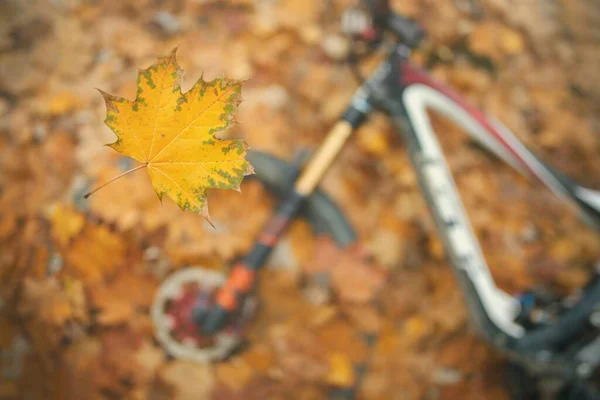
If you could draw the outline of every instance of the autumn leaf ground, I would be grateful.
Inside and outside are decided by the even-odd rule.
[[[150,1],[45,2],[3,2],[0,18],[0,261],[2,311],[0,315],[0,399],[199,399],[321,399],[330,387],[346,386],[355,378],[349,365],[370,353],[356,333],[369,329],[381,333],[360,395],[366,399],[507,399],[501,358],[473,334],[458,290],[420,195],[402,143],[382,117],[376,117],[356,134],[322,185],[346,212],[378,269],[369,269],[338,254],[303,221],[296,222],[268,265],[259,293],[263,305],[247,333],[248,341],[242,353],[223,363],[203,365],[168,358],[154,339],[148,312],[157,285],[169,272],[194,264],[216,269],[244,253],[274,204],[257,182],[244,183],[241,194],[210,190],[212,228],[198,216],[182,212],[169,200],[161,207],[145,174],[129,175],[84,201],[81,197],[97,182],[104,182],[133,165],[101,145],[114,141],[114,135],[102,124],[104,109],[95,86],[126,98],[135,97],[135,73],[179,44],[179,59],[188,76],[247,78],[236,125],[222,138],[242,138],[252,147],[291,160],[300,148],[316,146],[343,107],[354,87],[351,75],[339,60],[345,43],[337,34],[337,20],[347,1],[304,1],[256,2],[248,0],[175,2],[162,8]],[[594,61],[600,52],[585,27],[574,22],[587,2],[470,2],[407,0],[394,4],[429,29],[430,41],[413,57],[517,132],[519,137],[563,171],[591,186],[600,187],[597,173],[600,157],[596,119],[600,78]],[[504,289],[516,292],[542,282],[566,294],[584,282],[599,253],[597,237],[546,192],[524,181],[483,153],[447,122],[437,117],[436,126],[494,276]],[[334,258],[365,280],[346,280]],[[376,292],[378,307],[369,303]]]

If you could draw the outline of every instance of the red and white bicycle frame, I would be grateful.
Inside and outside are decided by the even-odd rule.
[[[520,300],[500,290],[495,284],[477,239],[473,231],[433,128],[427,110],[433,110],[442,114],[457,124],[478,143],[525,175],[538,179],[554,193],[578,210],[595,228],[600,228],[600,192],[581,187],[553,171],[526,148],[508,128],[469,104],[455,92],[410,63],[402,53],[403,49],[399,47],[397,52],[390,57],[364,86],[362,94],[357,97],[355,107],[362,108],[368,103],[384,110],[395,123],[407,144],[409,153],[423,192],[435,217],[437,226],[451,262],[467,296],[473,318],[487,337],[493,341],[518,340],[526,335],[526,329],[515,321],[521,310]]]

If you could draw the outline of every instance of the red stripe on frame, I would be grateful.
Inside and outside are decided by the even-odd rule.
[[[518,160],[526,170],[535,175],[536,175],[526,162],[495,127],[490,122],[483,112],[470,104],[456,92],[449,87],[436,80],[424,71],[407,62],[402,65],[401,72],[403,81],[409,84],[423,84],[432,88],[442,93],[459,105],[475,119],[495,138],[502,144],[504,148]]]

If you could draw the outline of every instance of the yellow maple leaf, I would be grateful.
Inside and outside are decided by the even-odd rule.
[[[177,63],[174,49],[168,56],[160,57],[155,64],[138,73],[136,98],[134,102],[100,91],[106,101],[107,113],[105,122],[117,136],[117,140],[109,146],[120,153],[138,161],[143,164],[125,173],[147,168],[154,189],[161,200],[166,193],[183,209],[199,213],[208,219],[206,188],[214,188],[239,190],[239,186],[245,176],[252,173],[253,169],[246,159],[247,145],[241,140],[222,140],[215,137],[216,133],[227,128],[233,120],[233,114],[241,99],[241,82],[220,77],[209,82],[200,78],[188,92],[181,93],[183,71]]]

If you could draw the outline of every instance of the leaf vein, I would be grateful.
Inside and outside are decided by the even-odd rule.
[[[131,127],[129,120],[126,114],[123,114],[127,127],[132,134],[136,139],[140,148],[142,159],[144,155],[145,157],[145,153],[143,147],[143,146],[139,138],[135,132]]]
[[[158,117],[159,111],[161,108],[160,104],[162,99],[163,94],[165,90],[164,85],[165,77],[167,73],[169,67],[165,67],[161,81],[161,88],[159,96],[157,103],[156,111],[154,121],[154,128],[153,128],[151,144],[148,154],[146,155],[146,159],[149,160],[152,153],[157,125],[158,121]],[[166,102],[165,106],[168,104]]]
[[[176,135],[153,157],[151,161],[157,157],[159,155],[169,146],[180,136],[197,120],[202,116],[212,107],[218,102],[222,99],[222,97],[229,91],[224,91],[220,96],[209,105],[200,113],[186,126]]]
[[[195,196],[201,193],[201,191],[196,193],[193,193],[189,192],[182,187],[179,183],[169,176],[169,175],[157,168],[155,170],[159,172],[175,184],[176,186],[180,188],[182,192],[189,196],[194,202],[199,203],[199,202]]]

